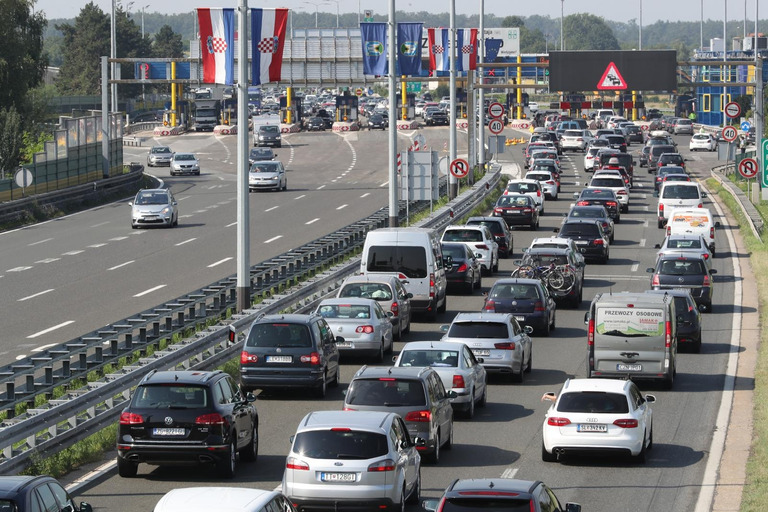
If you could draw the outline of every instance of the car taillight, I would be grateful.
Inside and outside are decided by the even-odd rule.
[[[665,323],[665,347],[670,348],[672,340],[671,333],[671,323],[668,319]]]
[[[609,223],[605,222],[602,222],[602,224],[603,228],[607,230],[609,227]]]
[[[286,469],[300,470],[309,471],[309,465],[305,462],[297,458],[293,457],[288,457],[286,460]]]
[[[547,424],[551,426],[562,427],[569,425],[571,423],[569,419],[568,418],[558,417],[551,417],[547,419]]]
[[[545,182],[550,185],[555,185],[555,182],[553,180],[549,180]]]
[[[430,273],[429,278],[429,294],[430,298],[434,298],[435,296],[435,277],[434,273]]]
[[[534,311],[546,311],[546,309],[544,306],[543,302],[539,301],[535,301],[537,302],[534,302]]]
[[[199,416],[195,419],[195,424],[200,425],[227,425],[227,421],[221,414],[217,413],[212,413]]]
[[[138,414],[129,412],[123,412],[120,416],[119,423],[123,425],[133,425],[142,424],[144,420],[142,416]]]
[[[588,346],[590,346],[594,345],[594,332],[595,328],[594,323],[594,319],[590,318],[588,324],[588,329],[587,338]]]
[[[498,208],[494,208],[494,212],[499,213],[503,213],[503,208],[497,207]]]
[[[464,379],[462,375],[455,374],[454,376],[453,374],[452,387],[455,388],[462,388],[466,387]]]
[[[483,250],[489,250],[489,247],[485,244],[476,244],[476,248]]]
[[[703,206],[703,203],[699,203],[697,207],[700,208],[704,207]]]
[[[708,275],[705,275],[703,279],[703,281],[702,286],[707,287],[711,286],[710,285],[710,280]]]
[[[300,356],[300,362],[305,363],[311,363],[312,365],[316,365],[320,364],[320,357],[318,353],[317,352],[313,352],[308,355],[304,355]]]
[[[671,226],[669,225],[668,224],[666,230],[666,234],[668,237],[671,233]]]
[[[593,245],[601,246],[604,245],[604,241],[601,237],[600,239],[597,239],[593,240]]]
[[[614,201],[607,201],[606,204],[607,206],[612,207],[616,207],[617,205],[618,204]]]
[[[490,299],[486,301],[483,309],[489,311],[495,311],[495,302],[492,300]]]
[[[390,309],[393,315],[393,317],[398,317],[399,311],[399,305],[397,302],[393,302]]]
[[[255,354],[251,354],[246,351],[242,351],[240,357],[240,363],[243,364],[254,363],[258,362],[258,356]]]
[[[623,190],[618,191],[617,194],[618,195],[627,195],[627,191],[622,189]]]
[[[428,410],[421,410],[419,411],[412,411],[406,414],[405,421],[420,422],[429,422],[431,419],[431,412]]]
[[[654,274],[652,280],[652,286],[659,286],[660,284],[659,274]]]
[[[628,418],[626,419],[618,419],[613,422],[613,424],[621,428],[637,428],[639,424],[637,419],[632,418]]]
[[[515,342],[503,342],[499,343],[495,343],[494,346],[495,349],[504,350],[515,350],[516,346]]]
[[[371,325],[364,325],[362,326],[358,326],[355,330],[356,333],[361,334],[372,334],[374,331],[374,327]]]
[[[579,206],[588,206],[590,202],[582,200],[575,203]]]
[[[391,459],[387,459],[368,465],[368,472],[383,472],[394,471],[395,467],[395,461]]]
[[[540,197],[541,197],[542,193],[541,194],[541,190],[537,190],[537,196]]]
[[[660,203],[658,207],[659,214],[660,216],[663,215],[664,209],[664,204],[662,203]]]
[[[468,268],[467,264],[465,263],[463,263],[458,267],[457,272],[466,272]]]
[[[715,230],[714,227],[710,227],[710,235],[709,235],[711,239],[714,239],[715,234]]]
[[[527,208],[523,208],[522,211],[524,213],[532,213],[533,209],[529,207],[525,207]]]

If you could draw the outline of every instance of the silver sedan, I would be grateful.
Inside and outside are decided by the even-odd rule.
[[[189,174],[200,175],[200,168],[199,161],[193,153],[175,153],[172,158],[170,164],[170,172],[171,176],[178,174]]]
[[[373,355],[379,363],[384,360],[384,353],[393,350],[393,336],[391,318],[391,312],[385,313],[377,301],[372,298],[341,298],[325,299],[317,306],[317,313],[323,316],[331,329],[334,336],[345,338],[343,343],[335,343],[341,354],[357,354]]]

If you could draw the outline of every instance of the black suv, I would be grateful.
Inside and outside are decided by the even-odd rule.
[[[458,479],[448,486],[440,499],[424,500],[423,504],[425,509],[430,512],[434,512],[438,509],[442,512],[464,512],[468,510],[483,511],[515,511],[538,512],[560,511],[569,512],[581,512],[581,506],[574,503],[567,503],[563,507],[554,493],[548,486],[540,481],[530,481],[502,478],[484,478],[480,479]]]
[[[120,477],[136,477],[139,462],[157,465],[195,465],[201,463],[212,463],[222,477],[230,478],[234,477],[237,453],[243,461],[256,461],[258,453],[258,414],[253,404],[255,397],[251,395],[244,396],[228,374],[220,370],[210,371],[152,371],[142,379],[134,392],[130,403],[120,415],[117,438],[117,463]]]
[[[594,219],[586,219],[582,220],[573,220],[565,222],[557,231],[560,237],[573,239],[575,244],[583,254],[585,258],[596,259],[605,264],[609,262],[609,237],[603,229],[601,222]]]
[[[513,251],[513,235],[505,220],[499,217],[471,217],[467,220],[466,225],[483,225],[489,228],[499,246],[499,257],[507,258],[511,256]]]
[[[315,313],[309,315],[293,314],[261,316],[252,323],[245,340],[240,360],[240,380],[242,388],[246,391],[260,389],[313,388],[319,397],[325,397],[328,383],[332,386],[338,386],[340,373],[339,352],[336,343],[345,341],[342,337],[335,338],[330,327],[322,316]]]
[[[440,109],[433,110],[429,110],[424,113],[424,118],[425,124],[429,126],[442,125],[449,125],[449,121],[448,116],[446,112]]]
[[[646,290],[645,293],[656,294],[668,294],[674,298],[674,304],[676,313],[678,346],[681,352],[683,348],[690,348],[691,352],[699,353],[701,349],[701,334],[702,330],[701,313],[700,309],[696,304],[689,290],[685,289],[671,289],[667,290]]]
[[[72,512],[92,512],[92,506],[82,501],[78,507],[68,493],[57,480],[48,476],[0,476],[0,511],[7,512],[67,511]]]

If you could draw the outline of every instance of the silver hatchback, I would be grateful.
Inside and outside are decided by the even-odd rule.
[[[133,201],[128,203],[132,207],[131,226],[134,230],[140,227],[160,226],[158,227],[172,227],[178,225],[178,204],[172,193],[169,189],[145,189],[138,192]]]
[[[403,511],[406,503],[418,504],[421,484],[420,476],[421,458],[415,447],[420,440],[411,438],[402,418],[395,413],[374,411],[359,412],[339,411],[316,411],[308,414],[301,420],[295,435],[291,437],[291,448],[286,460],[281,489],[300,512],[325,508],[341,511],[354,510]]]

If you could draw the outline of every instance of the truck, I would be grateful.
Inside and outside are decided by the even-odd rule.
[[[194,104],[195,109],[194,114],[194,125],[195,131],[213,131],[214,127],[220,123],[221,111],[221,101],[213,99],[207,99],[205,100],[197,99]]]

